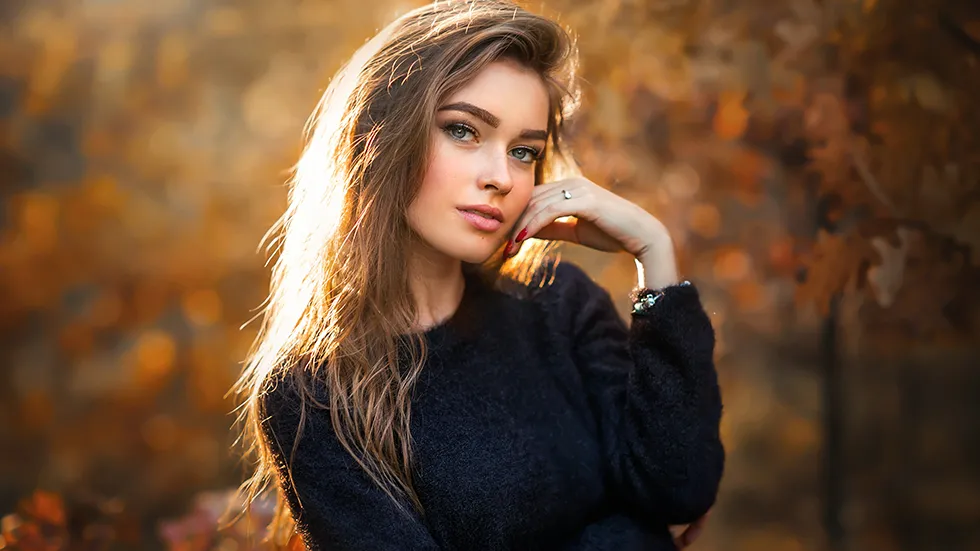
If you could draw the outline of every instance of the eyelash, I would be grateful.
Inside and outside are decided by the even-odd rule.
[[[450,122],[443,125],[443,131],[453,139],[458,141],[462,141],[462,139],[457,137],[452,134],[452,130],[457,129],[463,129],[475,136],[477,135],[476,130],[467,124],[460,122]],[[530,161],[523,161],[518,158],[518,161],[528,164],[535,162],[540,161],[543,156],[542,153],[535,148],[527,146],[521,146],[516,149],[521,149],[526,150],[530,156]]]

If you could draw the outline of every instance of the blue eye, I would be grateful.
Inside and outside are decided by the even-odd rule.
[[[467,134],[471,134],[475,135],[475,130],[461,123],[449,123],[443,127],[444,131],[453,138],[461,141],[465,140]]]
[[[513,150],[513,152],[518,153],[522,153],[523,156],[514,156],[520,161],[529,164],[539,160],[539,152],[533,148],[527,147],[519,147]]]

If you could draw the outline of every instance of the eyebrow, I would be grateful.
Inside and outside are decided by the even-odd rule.
[[[467,102],[456,102],[438,108],[437,111],[441,111],[454,110],[468,113],[480,119],[491,127],[495,128],[499,127],[500,119],[488,111],[472,104]],[[523,129],[519,136],[524,139],[532,139],[546,141],[547,137],[547,131],[541,130]]]

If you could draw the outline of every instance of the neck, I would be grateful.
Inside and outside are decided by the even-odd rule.
[[[465,285],[461,261],[436,251],[426,244],[420,243],[416,245],[410,263],[410,287],[417,306],[417,316],[414,326],[414,330],[424,330],[444,321],[453,315],[461,302]]]

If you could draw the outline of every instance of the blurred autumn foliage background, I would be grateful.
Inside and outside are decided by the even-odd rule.
[[[950,0],[547,0],[527,7],[553,15],[578,33],[586,104],[574,127],[575,153],[588,176],[652,211],[672,229],[684,275],[698,283],[718,333],[717,361],[727,402],[722,431],[730,457],[719,501],[697,548],[733,550],[980,550],[980,308],[980,105],[980,9],[975,2]],[[0,549],[258,550],[240,527],[218,532],[214,520],[243,476],[230,429],[234,404],[226,395],[257,327],[248,323],[266,295],[267,269],[257,243],[284,206],[286,172],[300,151],[302,125],[331,74],[373,32],[420,2],[399,0],[5,0],[0,5],[0,277]],[[581,263],[624,302],[636,275],[631,259],[566,246],[564,257]],[[270,513],[261,502],[252,515],[261,523]]]

